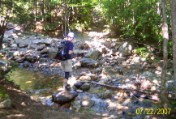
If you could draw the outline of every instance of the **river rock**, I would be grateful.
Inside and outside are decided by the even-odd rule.
[[[131,44],[128,42],[126,42],[122,44],[119,48],[120,56],[127,56],[132,54],[132,49],[133,49]]]
[[[39,39],[33,40],[33,43],[36,44],[43,44],[50,45],[52,42],[52,40],[48,38],[44,38],[46,39]]]
[[[43,50],[46,46],[45,44],[40,44],[42,45],[37,46],[36,50],[39,51]]]
[[[91,77],[87,75],[85,76],[81,76],[80,75],[79,80],[86,81],[91,80]]]
[[[96,50],[94,51],[93,51],[85,56],[85,57],[90,58],[95,60],[99,59],[102,55],[100,51]]]
[[[76,91],[69,91],[65,90],[67,91],[57,92],[52,95],[52,101],[60,105],[63,105],[70,102],[74,100],[76,96],[77,98],[78,94]]]
[[[79,61],[81,62],[81,66],[83,67],[87,67],[94,68],[98,67],[98,62],[90,58],[83,58]]]
[[[79,88],[84,91],[88,91],[90,88],[90,84],[89,83],[85,83]]]
[[[26,55],[25,58],[25,60],[30,62],[33,63],[37,61],[39,57],[35,55]]]
[[[73,85],[77,88],[80,89],[80,87],[85,83],[81,82],[77,82]]]
[[[73,85],[78,89],[82,90],[83,91],[88,91],[90,89],[90,85],[91,84],[82,82],[78,82]]]

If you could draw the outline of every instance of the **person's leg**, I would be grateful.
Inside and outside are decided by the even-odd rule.
[[[70,76],[70,74],[72,71],[72,60],[70,59],[66,61],[65,64],[65,78],[68,80]]]
[[[65,72],[65,79],[67,79],[67,81],[70,76],[70,72]]]
[[[68,84],[67,83],[68,80],[72,71],[72,60],[71,59],[67,60],[65,62],[65,83],[66,81],[64,89],[69,88],[70,88],[70,85]]]
[[[66,70],[66,65],[67,65],[66,61],[61,61],[61,65],[62,69],[64,72],[64,77],[63,86],[63,90],[67,89],[66,88],[67,83],[66,72],[65,74]]]

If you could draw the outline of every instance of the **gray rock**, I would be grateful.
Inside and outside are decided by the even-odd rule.
[[[85,57],[90,58],[95,60],[99,59],[102,55],[100,51],[96,50],[86,55]]]
[[[83,58],[79,61],[81,62],[81,66],[83,67],[87,67],[94,68],[98,67],[98,62],[92,59],[88,58]]]
[[[76,91],[69,91],[65,90],[61,92],[57,92],[52,95],[52,101],[60,105],[62,105],[70,102],[74,100],[76,96],[77,98],[78,94]]]
[[[90,84],[89,83],[85,83],[79,88],[84,91],[88,91],[90,88]]]
[[[79,80],[88,81],[86,80],[91,80],[91,77],[86,75],[87,76],[81,76],[80,75]]]
[[[73,85],[77,88],[80,89],[80,88],[83,84],[83,82],[77,82]]]
[[[127,56],[132,54],[132,49],[133,49],[131,44],[127,42],[123,43],[119,48],[120,56]]]

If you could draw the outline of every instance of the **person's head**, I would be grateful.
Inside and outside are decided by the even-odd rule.
[[[67,35],[67,40],[72,41],[74,38],[74,33],[73,32],[69,32]]]

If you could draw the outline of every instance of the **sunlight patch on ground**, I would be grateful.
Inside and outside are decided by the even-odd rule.
[[[109,32],[100,32],[92,31],[88,33],[88,36],[94,38],[102,38],[106,36],[106,34],[107,36]]]
[[[7,119],[10,118],[8,119],[15,118],[21,118],[26,116],[23,114],[12,114],[14,115],[9,115],[8,114]]]

